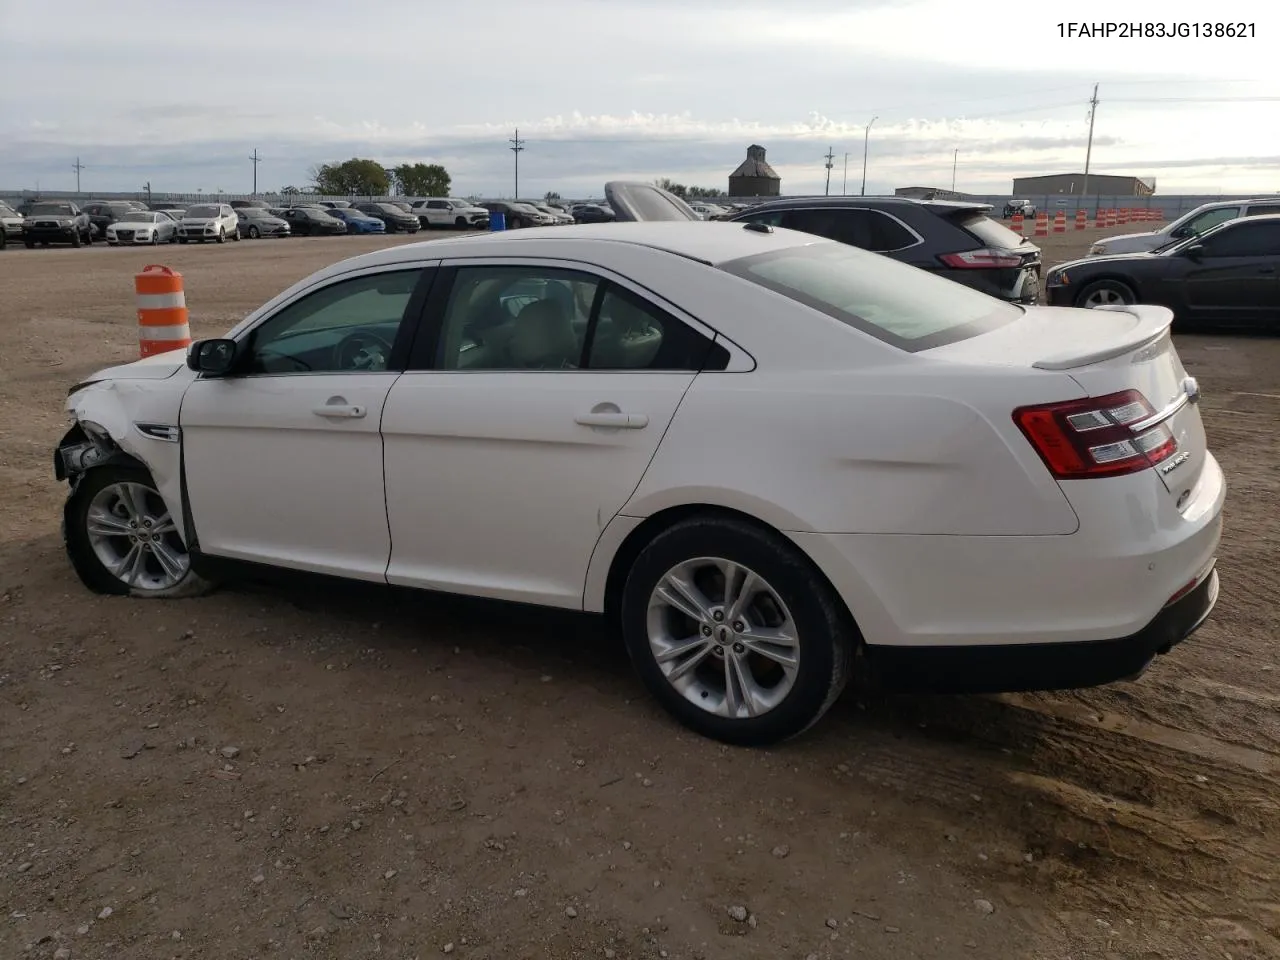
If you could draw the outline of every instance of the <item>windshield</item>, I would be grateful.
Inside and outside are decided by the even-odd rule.
[[[719,268],[797,301],[901,349],[914,352],[965,339],[1010,323],[1023,315],[1022,308],[909,265],[840,243],[820,242],[722,263]]]
[[[185,214],[186,218],[206,218],[210,219],[218,217],[218,207],[209,205],[199,205],[188,208]]]
[[[46,214],[72,215],[71,204],[57,203],[46,202],[33,204],[28,213],[32,215],[39,214]]]
[[[0,203],[0,216],[8,216],[10,217],[19,215],[13,208],[6,204]]]
[[[137,211],[130,211],[120,218],[120,222],[149,223],[154,223],[156,219],[155,215],[149,212]]]

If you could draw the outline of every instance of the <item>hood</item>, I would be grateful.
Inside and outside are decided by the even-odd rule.
[[[73,388],[71,392],[91,383],[107,380],[158,380],[167,379],[186,367],[187,348],[185,346],[168,352],[157,354],[135,361],[102,369],[87,377]]]
[[[156,229],[161,224],[149,222],[121,221],[115,221],[107,225],[107,230],[123,229],[130,230],[147,230]]]
[[[1056,274],[1080,267],[1093,267],[1099,264],[1112,263],[1129,263],[1145,261],[1159,258],[1156,254],[1145,252],[1135,252],[1085,257],[1057,264],[1048,270],[1047,274]]]
[[[195,226],[201,226],[213,224],[219,218],[213,218],[199,217],[195,218],[189,217],[184,217],[181,221],[182,225]]]

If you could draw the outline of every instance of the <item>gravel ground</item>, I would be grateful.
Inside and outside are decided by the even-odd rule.
[[[1200,958],[1280,956],[1280,672],[1274,671],[1278,589],[1280,342],[1276,338],[1178,337],[1185,364],[1202,382],[1208,434],[1231,482],[1221,562],[1222,600],[1206,628],[1136,682],[1067,695],[908,699],[851,691],[806,738],[772,751],[733,750],[683,733],[645,697],[614,637],[595,619],[360,586],[235,587],[196,601],[146,602],[92,596],[73,578],[57,533],[64,488],[52,479],[51,448],[63,431],[66,387],[97,368],[136,357],[131,275],[157,259],[184,273],[195,336],[217,335],[262,301],[325,263],[398,240],[352,237],[157,249],[10,250],[0,256],[0,487],[6,491],[0,542],[0,956],[67,958],[579,958]],[[1081,253],[1097,233],[1087,229],[1043,241],[1048,263]]]

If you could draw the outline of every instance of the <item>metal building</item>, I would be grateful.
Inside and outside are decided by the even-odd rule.
[[[781,178],[765,160],[765,147],[753,144],[747,148],[747,157],[728,177],[728,196],[733,197],[775,197],[780,195]]]
[[[1019,178],[1013,179],[1013,196],[1058,194],[1083,195],[1086,184],[1086,178],[1083,173],[1072,173]],[[1155,181],[1148,182],[1136,177],[1089,174],[1087,180],[1087,187],[1089,196],[1144,197],[1152,196],[1155,191]]]

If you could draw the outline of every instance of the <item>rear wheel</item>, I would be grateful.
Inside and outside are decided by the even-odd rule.
[[[1128,305],[1136,302],[1136,296],[1131,288],[1121,281],[1106,279],[1086,285],[1077,296],[1074,306],[1086,308],[1096,308],[1101,306]]]
[[[697,518],[682,522],[659,535],[642,551],[627,576],[620,607],[621,628],[630,657],[647,688],[672,715],[695,731],[723,742],[762,746],[802,733],[830,708],[847,682],[856,646],[856,632],[840,601],[797,549],[779,535],[737,519]]]
[[[174,521],[148,472],[137,467],[103,466],[92,470],[81,480],[68,506],[65,534],[67,551],[73,566],[85,586],[99,593],[158,598],[192,596],[206,592],[213,585],[191,570],[190,556]]]

